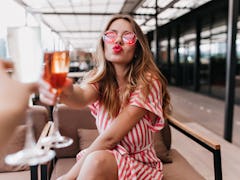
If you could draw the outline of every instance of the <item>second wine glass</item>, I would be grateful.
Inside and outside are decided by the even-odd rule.
[[[8,44],[9,54],[14,63],[13,78],[20,82],[25,83],[30,83],[34,82],[36,83],[39,79],[41,74],[43,58],[41,40],[41,32],[40,27],[35,27],[23,26],[21,27],[12,27],[8,28]],[[48,150],[42,149],[42,147],[37,145],[33,134],[32,123],[33,125],[32,118],[26,111],[26,133],[25,144],[23,149],[15,153],[7,155],[5,159],[5,162],[10,165],[35,165],[43,163],[49,161],[55,157],[55,152],[52,150]],[[30,104],[29,107],[27,111],[31,110],[30,109]]]
[[[61,135],[59,129],[59,120],[57,115],[59,100],[60,102],[60,95],[66,79],[68,71],[69,71],[69,66],[70,62],[69,51],[58,51],[54,52],[49,52],[45,53],[44,58],[44,72],[43,79],[50,83],[52,87],[53,88],[57,90],[57,101],[53,109],[53,113],[54,129],[52,135],[49,136],[43,139],[42,142],[44,144],[54,148],[63,148],[69,146],[74,142],[71,138],[67,137]]]

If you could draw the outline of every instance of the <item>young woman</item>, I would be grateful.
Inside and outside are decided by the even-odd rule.
[[[151,179],[158,180],[163,177],[162,164],[156,155],[153,146],[152,133],[163,128],[164,124],[164,119],[169,109],[169,103],[170,99],[166,87],[166,81],[154,63],[153,58],[146,39],[140,28],[130,16],[124,15],[117,15],[110,20],[105,30],[97,48],[96,57],[96,68],[91,71],[81,85],[72,85],[71,81],[67,79],[65,86],[61,95],[61,101],[69,106],[74,107],[81,108],[89,106],[93,115],[96,119],[97,128],[100,134],[90,147],[80,152],[77,156],[77,161],[70,171],[58,179],[78,179],[85,180],[92,179],[115,180]],[[41,101],[50,104],[54,104],[56,100],[56,94],[51,91],[50,85],[43,81],[40,84]]]

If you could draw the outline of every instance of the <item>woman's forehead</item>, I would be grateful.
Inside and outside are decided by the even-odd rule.
[[[113,21],[110,25],[108,29],[109,30],[124,31],[133,31],[133,29],[129,21],[128,21],[124,19],[116,19],[118,20]]]

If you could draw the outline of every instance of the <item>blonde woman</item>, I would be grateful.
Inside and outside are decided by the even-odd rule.
[[[66,81],[64,89],[61,96],[61,101],[67,105],[73,107],[81,108],[89,106],[93,115],[96,119],[97,128],[100,134],[96,140],[86,149],[80,152],[77,156],[78,160],[69,172],[58,179],[104,180],[151,179],[157,180],[162,179],[163,175],[161,162],[157,157],[153,148],[152,133],[163,128],[164,124],[164,119],[169,109],[169,103],[170,99],[166,87],[166,80],[155,65],[152,55],[147,42],[141,29],[131,17],[127,15],[116,15],[111,19],[106,27],[98,46],[96,54],[96,68],[91,71],[81,85],[73,85],[69,79]],[[56,94],[52,93],[50,85],[43,81],[40,84],[41,101],[50,104],[54,104],[56,100]]]

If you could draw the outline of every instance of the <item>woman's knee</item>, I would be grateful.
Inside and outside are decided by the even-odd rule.
[[[117,164],[114,156],[110,152],[102,150],[103,151],[96,151],[88,155],[84,161],[83,166],[80,172],[79,177],[83,177],[87,175],[88,173],[88,178],[91,179],[95,179],[95,177],[98,177],[98,179],[109,179],[114,180],[112,179],[117,179],[118,170],[117,168]]]
[[[84,164],[85,163],[91,166],[91,169],[95,169],[103,171],[103,170],[108,169],[110,168],[108,167],[114,167],[114,164],[117,168],[116,162],[114,157],[111,153],[107,151],[102,150],[100,151],[96,151],[89,154],[85,160]]]

